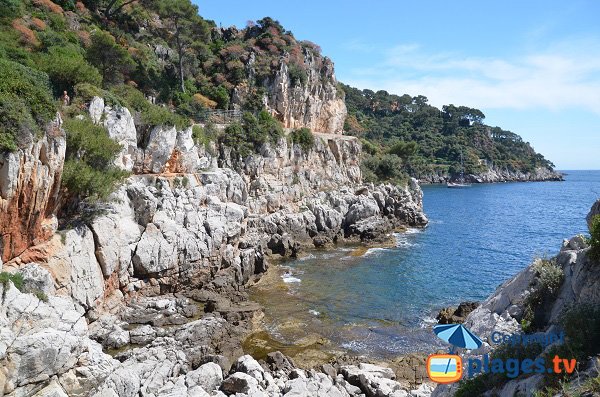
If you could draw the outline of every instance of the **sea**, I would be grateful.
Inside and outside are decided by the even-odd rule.
[[[299,259],[282,262],[276,265],[277,285],[267,290],[263,289],[252,296],[265,307],[265,323],[270,334],[284,343],[292,343],[306,335],[317,335],[349,353],[383,358],[420,351],[427,352],[443,347],[431,331],[437,313],[441,308],[458,304],[463,301],[483,301],[500,285],[531,263],[535,257],[553,257],[560,249],[563,239],[588,232],[585,217],[595,200],[600,198],[600,171],[562,171],[566,177],[564,182],[545,182],[478,184],[466,189],[449,189],[444,185],[423,185],[425,211],[430,221],[428,227],[421,229],[413,228],[396,235],[396,246],[389,248],[372,248],[362,252],[354,247],[309,251]]]

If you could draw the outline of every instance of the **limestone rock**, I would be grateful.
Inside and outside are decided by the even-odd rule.
[[[30,263],[19,269],[19,271],[23,277],[23,286],[22,291],[24,292],[35,293],[40,292],[46,295],[54,294],[55,291],[54,282],[49,272],[45,269],[34,263]]]
[[[53,214],[56,205],[65,155],[66,146],[65,133],[62,129],[62,120],[58,114],[56,119],[47,126],[45,133],[42,138],[35,140],[32,136],[30,143],[14,152],[0,154],[0,213],[0,224],[4,226],[0,237],[0,256],[5,263],[31,246],[49,240],[56,230],[56,220]]]
[[[97,300],[104,294],[104,280],[100,265],[96,259],[94,237],[92,231],[86,226],[81,226],[74,229],[63,232],[64,245],[48,259],[48,268],[53,275],[59,288],[70,294],[77,303],[87,308],[95,307]]]
[[[197,369],[186,374],[186,384],[191,388],[195,386],[200,386],[204,391],[212,392],[219,389],[220,386],[223,381],[223,375],[221,367],[215,363],[211,362],[204,364]]]
[[[170,160],[174,153],[175,146],[177,142],[177,132],[175,126],[156,126],[150,131],[148,143],[143,152],[143,169],[145,172],[158,173],[165,171],[165,167],[168,161]]]
[[[236,372],[224,380],[221,386],[221,390],[223,390],[227,395],[238,393],[242,393],[258,397],[260,392],[259,391],[258,381],[254,378],[247,374],[239,372]]]
[[[307,83],[299,85],[294,83],[290,77],[288,67],[285,62],[281,62],[279,70],[272,79],[266,83],[267,88],[266,105],[280,119],[286,128],[296,128],[307,127],[314,131],[337,133],[342,133],[343,125],[347,112],[344,101],[338,96],[335,77],[333,71],[333,66],[330,61],[325,69],[318,69],[317,60],[311,51],[305,50],[304,56],[305,62],[308,66]]]
[[[588,228],[591,232],[591,226],[592,220],[595,216],[600,215],[600,200],[597,200],[592,206],[590,210],[590,211],[586,217]]]

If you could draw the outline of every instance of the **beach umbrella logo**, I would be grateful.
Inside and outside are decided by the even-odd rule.
[[[433,330],[436,335],[441,339],[457,348],[474,349],[481,347],[483,343],[482,340],[461,324],[445,324],[434,326]]]
[[[428,357],[427,364],[427,372],[430,379],[435,382],[443,384],[447,384],[456,382],[462,378],[462,361],[461,357],[453,353],[454,348],[475,349],[481,347],[483,343],[480,338],[475,335],[469,330],[461,324],[444,324],[434,326],[433,331],[438,337],[453,346],[450,350],[450,354],[435,354]]]

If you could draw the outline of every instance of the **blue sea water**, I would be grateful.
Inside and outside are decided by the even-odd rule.
[[[428,327],[439,309],[466,300],[483,300],[502,283],[528,265],[535,257],[552,256],[558,252],[563,239],[587,231],[585,217],[594,201],[600,197],[600,171],[566,171],[566,180],[562,182],[511,183],[474,185],[467,189],[449,189],[444,186],[424,186],[424,209],[431,222],[425,229],[411,229],[406,233],[397,236],[397,248],[371,249],[362,257],[351,256],[348,250],[316,251],[304,258],[286,263],[282,270],[290,298],[295,304],[266,303],[266,317],[275,331],[286,314],[298,316],[298,313],[285,313],[291,309],[310,313],[304,324],[305,332],[317,332],[353,352],[380,356],[429,349],[437,344]]]

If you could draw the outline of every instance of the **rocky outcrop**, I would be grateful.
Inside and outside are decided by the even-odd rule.
[[[337,84],[334,73],[333,64],[327,59],[325,64],[319,68],[317,64],[317,60],[313,52],[305,49],[304,54],[304,61],[307,66],[307,79],[305,83],[297,84],[290,77],[289,69],[285,62],[281,62],[279,71],[266,82],[267,93],[266,98],[267,107],[280,119],[286,128],[296,128],[307,127],[314,131],[323,132],[342,133],[347,111],[345,103],[337,89]]]
[[[563,181],[563,175],[556,171],[545,168],[538,168],[531,172],[524,172],[512,171],[505,169],[491,168],[484,172],[476,174],[464,174],[465,182],[472,183],[488,183],[511,182],[525,182],[548,181]],[[419,177],[420,183],[445,183],[451,181],[458,181],[458,175],[451,176],[446,174],[437,174],[435,175],[428,175]]]
[[[311,49],[303,48],[304,65],[306,76],[305,81],[297,81],[291,77],[290,68],[284,57],[279,62],[279,69],[262,83],[265,93],[263,101],[271,114],[283,123],[284,127],[293,129],[305,127],[317,132],[340,134],[342,133],[347,111],[343,95],[337,87],[333,63],[328,59],[315,54]],[[232,107],[239,108],[247,100],[250,90],[249,85],[245,84],[235,88],[232,97]],[[251,55],[248,61],[247,68],[249,76],[255,76],[254,64],[255,58]]]
[[[592,226],[592,221],[596,216],[600,215],[600,199],[593,204],[593,205],[591,209],[586,218],[587,225],[591,232]]]
[[[561,316],[570,308],[586,305],[600,305],[600,268],[587,255],[590,248],[583,236],[575,236],[569,240],[565,239],[558,255],[548,260],[562,269],[563,279],[559,289],[550,301],[546,302],[543,308],[545,320],[543,324],[537,326],[546,332],[558,332]],[[492,333],[497,332],[507,334],[524,333],[520,322],[524,318],[528,297],[532,294],[537,283],[539,265],[541,260],[537,259],[511,279],[502,284],[493,294],[467,316],[464,325],[485,341],[483,347],[478,350],[479,355],[494,348],[491,338]],[[528,378],[512,380],[491,393],[503,397],[513,396],[517,394],[530,395],[539,388],[542,377],[537,375]],[[437,387],[432,395],[437,397],[453,395],[457,385],[448,386],[442,385]],[[592,207],[590,214],[596,213],[598,206],[598,201]]]
[[[101,124],[107,129],[109,136],[121,146],[121,151],[115,160],[115,165],[120,168],[127,171],[132,171],[134,164],[137,148],[137,135],[134,120],[131,114],[127,108],[116,106],[113,107],[106,105],[103,99],[95,96],[91,101],[89,107],[89,113],[91,118],[94,123]]]
[[[13,396],[152,396],[226,396],[241,393],[254,396],[409,396],[428,396],[431,390],[430,386],[425,384],[412,391],[396,381],[394,372],[389,368],[363,363],[345,366],[323,365],[323,372],[314,370],[306,371],[294,367],[292,361],[278,352],[270,354],[269,364],[258,362],[250,356],[242,354],[235,335],[243,331],[242,325],[227,321],[217,313],[208,313],[195,320],[196,313],[185,313],[186,301],[179,298],[142,298],[137,301],[138,306],[163,313],[150,313],[146,318],[138,312],[128,320],[142,322],[152,319],[153,326],[122,323],[109,316],[95,320],[88,326],[84,308],[69,298],[52,295],[40,298],[31,293],[22,293],[12,283],[0,284],[1,301],[0,309],[0,393]],[[114,358],[103,352],[100,344],[89,337],[99,338],[103,344],[112,343],[121,334],[134,335],[147,335],[147,339],[134,346],[121,345],[121,351]],[[187,323],[155,322],[162,315],[169,317],[180,312],[189,317]],[[26,281],[30,282],[30,275],[44,273],[40,268],[32,273],[30,269],[22,272]],[[122,330],[126,324],[128,331]]]
[[[445,308],[440,311],[436,317],[436,320],[438,320],[438,324],[456,324],[463,323],[468,315],[475,309],[479,306],[479,302],[462,302],[456,307],[451,307]]]
[[[5,262],[20,254],[32,245],[40,243],[50,237],[56,230],[58,223],[54,213],[56,208],[66,148],[65,134],[61,127],[62,121],[58,116],[55,121],[49,124],[43,137],[37,141],[33,140],[27,147],[8,153],[0,154],[0,222],[2,229],[0,236],[0,256]]]
[[[322,246],[346,240],[372,241],[387,238],[391,232],[406,225],[421,226],[428,222],[422,210],[422,192],[414,179],[406,187],[362,185],[360,167],[361,144],[356,138],[317,133],[314,147],[307,151],[282,139],[275,145],[264,145],[258,153],[241,161],[231,157],[229,149],[194,144],[191,131],[159,126],[138,132],[127,109],[112,108],[96,97],[90,106],[90,116],[96,123],[102,123],[123,148],[114,164],[133,173],[92,218],[28,245],[17,256],[7,255],[4,270],[22,273],[26,280],[20,292],[9,281],[2,291],[4,299],[0,305],[0,367],[5,368],[0,376],[0,390],[19,396],[48,393],[59,395],[221,395],[243,390],[272,395],[358,395],[361,389],[335,374],[302,374],[289,368],[273,375],[246,357],[231,368],[234,361],[242,354],[240,341],[261,308],[248,300],[244,286],[266,270],[268,256],[295,254],[304,247]],[[379,387],[373,377],[370,388],[380,394],[402,391],[394,384]],[[102,351],[120,349],[116,360]],[[14,175],[29,175],[21,170]]]

